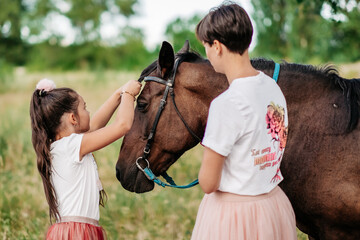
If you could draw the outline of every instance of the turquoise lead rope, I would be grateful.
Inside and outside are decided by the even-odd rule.
[[[155,182],[154,183],[158,184],[159,186],[166,187],[170,187],[182,189],[190,188],[198,184],[198,179],[195,180],[189,184],[185,185],[176,185],[176,184],[170,176],[167,173],[161,174],[168,183],[166,183],[162,181],[154,175],[150,169],[151,168],[145,168],[144,171],[147,176],[151,178],[149,179]]]
[[[139,169],[143,171],[147,178],[160,186],[164,187],[170,187],[182,189],[190,188],[198,184],[199,183],[198,179],[197,179],[190,183],[186,185],[176,185],[176,184],[173,180],[166,172],[162,174],[162,177],[169,183],[166,183],[162,181],[157,177],[154,174],[149,167],[149,163],[146,159],[145,161],[147,162],[147,167],[143,168],[138,164],[138,163],[139,158],[136,162],[136,165],[137,163]],[[280,64],[276,63],[275,62],[274,74],[273,72],[273,77],[272,77],[275,81],[277,83],[280,70]]]
[[[148,160],[141,157],[136,160],[136,164],[139,169],[144,173],[147,178],[160,186],[165,187],[171,187],[175,188],[184,189],[192,187],[198,184],[198,179],[195,180],[189,184],[185,185],[180,185],[182,186],[176,185],[176,184],[170,176],[165,172],[166,173],[161,174],[163,177],[168,183],[166,183],[162,181],[157,177],[155,175],[151,170],[149,164]],[[141,165],[137,162],[140,160],[141,160],[145,161],[146,165],[145,167],[141,167]]]

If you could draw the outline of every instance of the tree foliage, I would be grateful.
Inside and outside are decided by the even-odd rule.
[[[130,27],[124,27],[120,36],[122,43],[114,46],[107,46],[97,42],[86,42],[79,44],[75,44],[65,47],[57,44],[55,45],[50,45],[47,41],[33,46],[29,54],[30,60],[27,65],[31,70],[43,70],[47,69],[66,70],[78,69],[93,70],[101,70],[106,68],[122,70],[139,70],[144,68],[156,58],[156,54],[148,51],[144,43],[144,36],[141,29],[138,29]],[[43,62],[45,58],[47,62]]]
[[[124,20],[136,14],[135,9],[138,0],[0,0],[0,73],[4,72],[2,68],[9,68],[13,65],[24,65],[35,70],[52,69],[65,70],[82,68],[89,69],[113,68],[118,69],[139,69],[143,68],[157,57],[159,47],[152,52],[146,48],[143,30],[129,26],[122,28],[117,36],[110,40],[101,38],[100,30],[105,19],[111,19],[120,18]],[[357,25],[360,21],[360,0],[251,0],[254,7],[253,17],[258,35],[255,48],[251,55],[272,58],[276,60],[284,59],[288,61],[314,63],[329,61],[336,62],[351,62],[360,60],[360,40],[360,29]],[[168,40],[173,44],[175,51],[179,50],[186,40],[190,40],[190,47],[205,57],[204,47],[195,37],[195,27],[203,16],[196,15],[189,18],[178,18],[169,23],[165,33]],[[64,44],[66,37],[59,29],[64,26],[54,24],[49,27],[49,23],[53,23],[57,19],[64,20],[74,32],[74,42]]]
[[[2,0],[0,12],[0,37],[3,38],[9,37],[18,38],[24,41],[28,41],[37,37],[41,40],[48,40],[49,35],[44,37],[44,30],[50,31],[45,28],[45,24],[57,17],[68,18],[77,35],[77,39],[84,41],[90,41],[99,40],[99,29],[101,25],[102,16],[105,14],[113,16],[120,15],[128,17],[135,13],[133,9],[138,0],[31,0]]]
[[[103,15],[112,16],[122,16],[126,18],[134,14],[134,6],[138,0],[30,0],[1,0],[0,17],[0,60],[16,65],[30,64],[34,68],[36,61],[42,57],[48,57],[38,61],[43,63],[43,67],[50,67],[52,62],[57,65],[64,55],[69,49],[68,56],[77,57],[79,63],[84,59],[93,59],[97,52],[90,58],[92,50],[101,48],[102,40],[100,34],[100,30]],[[46,25],[59,19],[67,19],[70,23],[75,35],[75,41],[68,47],[61,46],[61,42],[65,37],[66,33],[60,34],[56,25],[50,29]],[[106,60],[96,60],[95,66],[97,64]],[[70,65],[68,64],[61,64],[57,66]],[[77,50],[73,53],[71,50]],[[63,60],[68,59],[64,57]]]
[[[26,61],[23,53],[26,52],[26,46],[22,43],[21,34],[21,18],[18,16],[26,15],[27,10],[25,6],[21,0],[1,0],[0,17],[0,59],[8,59],[7,61],[17,64],[22,64]]]
[[[342,1],[328,0],[251,0],[255,10],[253,16],[258,31],[257,44],[254,51],[254,55],[283,59],[298,62],[321,62],[325,61],[342,62],[348,62],[360,60],[360,52],[353,49],[359,49],[360,45],[358,40],[360,35],[360,29],[357,25],[360,18],[360,7],[359,0],[346,0]]]

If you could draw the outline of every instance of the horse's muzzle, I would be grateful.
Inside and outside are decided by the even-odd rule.
[[[117,163],[116,170],[116,176],[123,188],[131,192],[140,193],[148,192],[153,190],[154,186],[154,182],[149,180],[143,172],[139,170],[137,166],[135,165],[126,169],[122,168]]]

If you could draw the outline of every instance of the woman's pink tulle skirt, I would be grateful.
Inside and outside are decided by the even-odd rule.
[[[243,196],[229,193],[217,192],[205,195],[201,203],[199,208],[195,225],[192,235],[192,240],[277,240],[297,240],[295,216],[290,202],[284,192],[278,186],[269,193],[256,196]]]
[[[73,222],[64,222],[53,224],[49,229],[47,233],[46,240],[106,240],[106,234],[104,230],[101,226],[97,226],[92,224],[81,222]]]

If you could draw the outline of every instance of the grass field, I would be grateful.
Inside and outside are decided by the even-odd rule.
[[[29,103],[32,92],[38,80],[45,77],[53,79],[58,87],[63,86],[74,88],[85,100],[91,113],[94,113],[113,91],[128,80],[137,78],[137,74],[129,73],[105,72],[92,73],[86,72],[56,73],[27,73],[25,69],[18,68],[14,75],[14,80],[0,91],[0,218],[0,239],[43,239],[49,225],[48,208],[43,191],[41,179],[37,171],[35,154],[32,147],[29,113]],[[99,173],[108,196],[108,200],[105,208],[100,208],[101,217],[100,222],[108,234],[109,239],[137,239],[141,240],[150,239],[189,239],[195,221],[197,210],[203,194],[198,186],[189,190],[183,190],[155,187],[154,191],[144,194],[136,194],[125,191],[115,177],[115,167],[121,143],[121,139],[106,148],[95,153],[99,168]],[[171,168],[169,172],[179,184],[190,182],[197,177],[202,151],[201,147],[196,147],[188,152]],[[346,71],[355,77],[359,77],[358,66],[353,67],[349,65]],[[304,240],[308,237],[299,231],[298,238]]]

